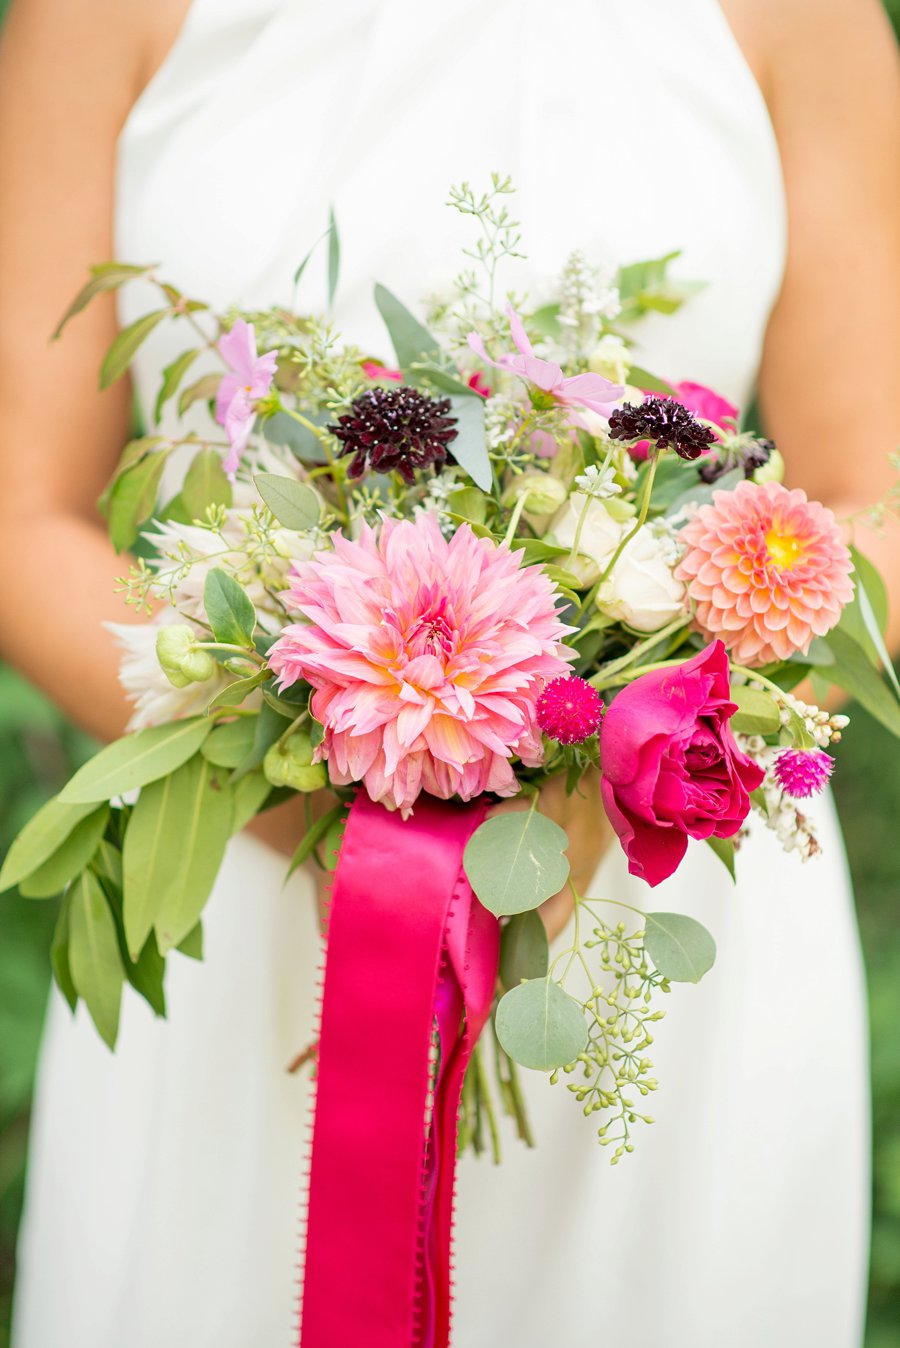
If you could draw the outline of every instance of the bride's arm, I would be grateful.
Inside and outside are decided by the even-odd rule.
[[[760,376],[760,402],[766,426],[786,455],[789,480],[846,517],[883,496],[898,479],[887,458],[900,448],[897,383],[900,360],[900,61],[894,36],[878,0],[726,0],[725,9],[766,93],[781,151],[788,203],[789,249],[784,284],[768,328]],[[880,534],[864,527],[858,534],[859,547],[874,560],[893,590],[892,637],[895,650],[900,644],[900,529],[893,519]]]
[[[49,336],[92,263],[112,257],[114,171],[117,134],[133,102],[157,61],[157,46],[177,18],[167,3],[147,7],[133,0],[17,0],[6,22],[0,42],[0,549],[0,655],[20,669],[81,724],[104,738],[121,733],[127,715],[116,675],[118,661],[101,621],[134,617],[113,593],[114,578],[127,568],[109,544],[94,505],[129,433],[129,389],[124,379],[101,395],[96,384],[100,360],[116,331],[114,302],[107,296],[89,307],[63,342],[50,343]]]

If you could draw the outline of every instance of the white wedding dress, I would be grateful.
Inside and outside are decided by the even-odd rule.
[[[159,261],[162,275],[219,305],[291,303],[294,270],[335,209],[343,249],[337,325],[377,355],[391,355],[370,296],[376,278],[412,304],[446,281],[472,231],[445,203],[450,182],[485,184],[492,168],[513,176],[528,259],[514,285],[549,277],[576,246],[595,259],[630,261],[682,248],[675,274],[708,283],[677,316],[644,322],[642,363],[674,379],[698,379],[743,404],[754,381],[767,316],[779,287],[786,246],[783,191],[775,139],[761,95],[715,0],[431,0],[195,0],[173,50],[132,112],[121,136],[116,247],[124,261]],[[844,853],[829,801],[819,811],[824,857],[803,866],[762,829],[740,850],[736,889],[709,851],[696,843],[678,874],[653,893],[627,875],[618,848],[603,865],[593,892],[699,916],[716,936],[719,961],[700,986],[677,987],[655,1038],[655,1126],[638,1131],[636,1152],[613,1168],[570,1094],[526,1072],[537,1150],[506,1140],[504,1165],[464,1160],[458,1194],[455,1348],[591,1348],[613,1342],[639,1348],[858,1348],[862,1334],[868,1219],[868,1128],[863,983]],[[283,861],[245,836],[233,843],[205,917],[206,962],[171,959],[168,1021],[156,1021],[138,997],[126,995],[118,1053],[110,1056],[85,1016],[52,999],[38,1086],[17,1294],[13,1348],[288,1348],[293,1342],[308,1086],[284,1067],[310,1037],[317,935],[309,883],[301,875],[282,887]],[[138,393],[151,409],[162,367],[190,336],[159,328],[137,362]],[[300,303],[324,305],[323,256],[304,273]],[[137,291],[123,295],[123,320],[148,303]]]

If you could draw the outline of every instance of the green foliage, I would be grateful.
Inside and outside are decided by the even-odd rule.
[[[520,1065],[537,1070],[546,1071],[565,1066],[576,1058],[586,1045],[588,1033],[580,1003],[565,992],[553,978],[545,977],[525,982],[507,992],[497,1007],[495,1026],[498,1039],[505,1052]]]
[[[295,479],[272,473],[262,473],[254,476],[254,482],[261,497],[271,513],[280,524],[289,529],[304,532],[312,528],[319,522],[320,514],[319,498],[311,487]]]
[[[235,645],[251,650],[256,622],[256,612],[253,604],[239,583],[221,568],[213,568],[208,574],[204,588],[204,607],[216,641],[228,645]]]
[[[645,916],[644,944],[648,954],[663,977],[671,981],[697,983],[712,966],[715,960],[716,948],[712,936],[702,924],[687,915],[663,912],[648,913]]]
[[[565,854],[569,841],[563,829],[535,809],[499,815],[482,824],[470,838],[464,853],[464,869],[474,891],[482,903],[497,916],[512,915],[533,909],[559,891],[565,884],[569,874],[569,864]]]
[[[524,980],[544,978],[548,972],[549,950],[547,931],[539,914],[534,909],[511,917],[504,927],[501,938],[499,971],[502,984],[506,989],[511,990]]]
[[[65,803],[103,802],[153,782],[172,772],[196,753],[212,728],[212,721],[200,717],[156,726],[130,734],[106,746],[76,773],[60,794],[60,800]]]

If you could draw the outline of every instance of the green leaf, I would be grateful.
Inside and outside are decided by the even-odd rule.
[[[161,321],[172,314],[173,310],[168,307],[144,315],[119,332],[107,351],[102,362],[100,372],[100,388],[105,389],[125,373],[140,346]]]
[[[216,641],[226,644],[252,648],[256,614],[253,604],[240,584],[220,568],[214,568],[208,573],[204,588],[204,607]]]
[[[268,670],[262,669],[257,673],[244,678],[238,679],[224,687],[210,702],[207,710],[212,711],[217,708],[239,706],[249,694],[267,680],[270,676]]]
[[[499,972],[501,982],[506,989],[514,988],[524,981],[545,978],[549,963],[549,948],[546,928],[538,913],[532,910],[512,917],[504,927],[501,935]]]
[[[162,380],[154,410],[154,419],[158,423],[165,405],[177,392],[186,373],[201,352],[202,348],[193,348],[183,352],[172,362],[163,369]]]
[[[732,685],[731,698],[738,706],[738,710],[732,717],[730,723],[732,730],[743,734],[767,736],[779,733],[781,722],[779,707],[773,696],[766,691],[740,685]]]
[[[27,898],[48,898],[60,893],[89,863],[97,851],[109,818],[109,805],[104,805],[80,820],[62,846],[39,867],[19,883],[20,892]]]
[[[657,969],[663,976],[671,981],[697,983],[712,966],[716,955],[716,947],[712,936],[702,924],[687,915],[663,912],[645,913],[644,946]]]
[[[547,1071],[562,1067],[575,1060],[587,1045],[588,1031],[581,1005],[550,978],[540,978],[523,983],[507,992],[498,1005],[496,1015],[496,1033],[501,1046],[509,1057],[522,1066],[536,1070]]]
[[[106,746],[77,772],[60,794],[59,799],[66,804],[82,804],[106,801],[154,781],[172,772],[197,752],[212,728],[212,722],[204,717],[197,717],[138,731]]]
[[[726,473],[714,483],[708,484],[698,480],[675,497],[668,505],[665,514],[670,515],[675,514],[689,504],[700,505],[710,503],[715,493],[722,491],[729,492],[733,491],[739,482],[744,480],[744,472],[740,467]]]
[[[208,448],[202,450],[195,456],[186,472],[180,495],[183,505],[191,519],[205,519],[208,506],[219,506],[230,507],[233,499],[232,487],[223,469],[221,455],[216,449]]]
[[[160,953],[154,934],[151,932],[137,961],[131,961],[125,952],[124,968],[128,982],[144,999],[158,1017],[166,1017],[166,1005],[164,985],[165,967],[165,959]]]
[[[253,739],[244,757],[234,767],[232,782],[239,781],[244,775],[262,764],[268,750],[286,729],[282,713],[264,701],[257,716],[253,718],[255,722]],[[300,709],[295,706],[289,714],[289,719],[293,721],[297,716]]]
[[[473,388],[462,380],[438,366],[427,362],[413,362],[409,369],[408,376],[410,382],[434,389],[440,393],[463,397],[476,398],[483,401],[482,396]]]
[[[569,840],[565,831],[536,809],[495,816],[481,825],[470,838],[464,853],[464,869],[474,891],[482,903],[497,916],[511,915],[535,908],[562,888],[569,876],[569,862],[565,855]]]
[[[210,402],[216,398],[222,375],[218,374],[208,374],[203,376],[181,392],[177,404],[178,416],[183,417],[186,411],[195,403],[199,401]]]
[[[262,432],[269,443],[286,447],[299,460],[322,463],[325,457],[322,444],[314,432],[308,427],[298,422],[285,411],[277,411],[261,420]],[[331,419],[330,413],[320,415],[309,413],[308,418],[312,424],[325,427]]]
[[[231,789],[221,783],[210,764],[198,754],[169,776],[144,788],[132,813],[124,843],[124,919],[127,942],[133,957],[143,946],[151,929],[155,927],[159,949],[163,955],[182,941],[196,924],[219,870],[231,828],[232,806]]]
[[[121,996],[125,975],[117,938],[114,918],[100,882],[92,872],[86,870],[70,889],[68,958],[72,982],[77,992],[85,1001],[98,1032],[110,1048],[114,1047],[118,1029]]]
[[[898,698],[900,698],[900,687],[891,657],[886,647],[883,635],[888,620],[888,598],[883,579],[875,566],[852,545],[851,552],[855,570],[856,593],[853,603],[845,607],[841,622],[865,650],[871,650],[873,663],[880,663]],[[858,608],[859,625],[863,631],[856,630],[849,619]]]
[[[153,451],[166,443],[166,437],[159,435],[137,437],[127,443],[121,455],[115,471],[97,501],[97,506],[101,514],[108,518],[111,493],[116,482],[122,474],[144,459]]]
[[[735,845],[733,839],[724,839],[711,836],[706,839],[706,843],[725,866],[734,882],[736,881],[735,864]]]
[[[633,386],[645,391],[665,394],[669,396],[677,396],[677,390],[669,383],[655,376],[645,369],[633,364],[629,369],[628,376],[628,383]]]
[[[886,686],[869,660],[863,647],[838,625],[825,638],[835,657],[836,664],[822,668],[822,677],[848,692],[886,728],[895,735],[900,736],[900,704]]]
[[[384,286],[376,284],[374,293],[376,305],[388,331],[399,365],[405,370],[418,361],[432,361],[440,355],[439,343],[401,302]]]
[[[493,479],[491,466],[485,439],[484,422],[484,400],[480,398],[451,397],[452,414],[457,420],[457,436],[448,446],[448,450],[453,459],[463,468],[482,491],[489,492],[492,487]]]
[[[117,289],[123,284],[139,276],[143,276],[153,269],[154,264],[143,266],[110,262],[90,267],[91,280],[86,283],[78,293],[66,311],[53,334],[53,340],[58,339],[69,320],[80,313],[94,297],[101,293]]]
[[[7,890],[35,871],[60,848],[80,821],[96,809],[95,801],[79,804],[65,803],[57,796],[48,801],[29,821],[14,840],[6,855],[0,874],[0,892]]]
[[[276,520],[288,529],[304,532],[314,527],[319,521],[321,511],[319,498],[312,487],[295,479],[271,473],[262,473],[254,476],[254,482],[264,503]]]
[[[310,857],[317,846],[325,837],[332,825],[340,823],[345,815],[345,808],[342,804],[333,807],[319,818],[309,829],[297,848],[292,858],[285,879],[289,878],[292,873]]]
[[[232,834],[238,833],[261,811],[272,790],[271,785],[260,770],[254,770],[241,777],[232,787],[233,805]]]
[[[203,929],[202,922],[198,922],[176,948],[178,952],[189,958],[199,961],[203,961]]]
[[[118,553],[132,546],[136,539],[141,525],[147,521],[154,512],[163,471],[172,449],[164,449],[146,455],[132,467],[125,470],[116,478],[109,491],[107,513],[110,539]]]
[[[72,981],[69,963],[69,910],[71,902],[71,894],[65,894],[62,900],[54,931],[50,952],[50,958],[55,980],[73,1013],[78,1000],[78,994]]]
[[[329,307],[333,304],[338,284],[340,265],[340,243],[333,206],[329,209],[328,244],[328,303]]]
[[[256,731],[256,716],[242,716],[235,720],[216,727],[204,742],[201,751],[204,757],[215,766],[232,769],[237,767],[246,757],[253,745]]]

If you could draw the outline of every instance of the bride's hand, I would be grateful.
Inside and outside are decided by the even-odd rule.
[[[566,794],[564,777],[555,777],[541,789],[539,801],[539,810],[564,829],[569,839],[568,855],[572,882],[580,894],[584,894],[601,860],[614,836],[602,804],[599,773],[592,769],[584,775],[577,790],[570,795]],[[572,895],[568,883],[562,890],[541,905],[540,912],[551,940],[564,928],[572,910]],[[492,806],[491,816],[529,808],[530,802],[525,796]]]

